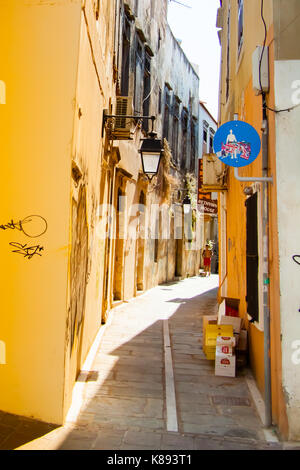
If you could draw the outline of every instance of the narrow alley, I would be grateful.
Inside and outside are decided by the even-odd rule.
[[[107,324],[102,329],[98,347],[90,368],[82,371],[75,386],[72,405],[65,426],[51,430],[30,442],[23,442],[18,449],[29,450],[183,450],[229,450],[282,449],[284,445],[265,433],[248,386],[248,372],[243,370],[234,378],[214,376],[214,362],[206,359],[201,347],[203,315],[216,313],[218,276],[212,274],[209,278],[195,277],[158,286],[144,294],[112,310]],[[5,449],[5,442],[12,442],[13,435],[1,442],[1,447]]]

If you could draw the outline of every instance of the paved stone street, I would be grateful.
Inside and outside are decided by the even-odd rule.
[[[201,347],[202,331],[202,315],[217,313],[217,304],[216,300],[218,276],[207,278],[196,277],[160,286],[114,309],[106,326],[91,371],[81,374],[87,381],[79,383],[82,389],[81,410],[69,417],[65,426],[56,428],[41,424],[30,437],[30,422],[25,426],[19,421],[17,431],[13,431],[13,424],[8,422],[4,413],[0,418],[0,448],[36,449],[125,450],[159,450],[280,449],[285,448],[284,443],[267,441],[246,381],[246,371],[239,372],[236,378],[216,377],[214,373],[214,363],[206,359]],[[10,436],[5,435],[5,430],[10,429]]]

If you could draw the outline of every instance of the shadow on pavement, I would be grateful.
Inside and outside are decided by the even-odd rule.
[[[106,329],[91,370],[81,375],[85,379],[84,390],[84,403],[76,420],[51,433],[51,426],[31,428],[31,435],[24,433],[24,424],[15,430],[20,439],[17,446],[48,433],[42,440],[46,446],[51,443],[50,449],[65,450],[181,450],[255,449],[262,444],[261,433],[262,426],[255,409],[243,374],[238,374],[237,378],[215,377],[214,364],[206,359],[202,350],[202,315],[217,313],[217,288],[211,288],[212,282],[197,277],[192,280],[193,289],[191,297],[186,296],[184,281],[178,281],[176,289],[168,289],[169,283],[158,287],[153,298],[153,293],[138,297],[128,304],[123,304],[112,313],[112,320]],[[166,425],[164,347],[163,322],[168,319],[172,350],[179,432],[167,432]],[[12,449],[17,447],[16,443],[7,439],[6,443]],[[246,399],[246,406],[239,406]],[[37,436],[32,437],[32,428]]]
[[[58,427],[58,426],[22,417],[3,412],[0,412],[0,450],[10,450],[15,449],[31,441],[39,438],[52,431]]]
[[[240,449],[255,450],[258,445],[263,443],[262,425],[255,409],[243,374],[238,374],[236,378],[216,377],[214,373],[214,364],[206,359],[202,350],[202,315],[207,314],[215,314],[217,310],[217,289],[210,289],[190,298],[178,295],[178,290],[174,290],[174,299],[169,292],[162,294],[162,307],[168,311],[170,304],[174,303],[174,312],[168,315],[173,357],[178,421],[179,426],[178,433],[168,432],[166,428],[164,353],[163,326],[163,319],[158,319],[157,305],[153,305],[153,323],[142,329],[136,326],[137,334],[133,334],[132,338],[122,343],[122,328],[125,332],[131,321],[136,321],[143,308],[143,302],[138,298],[124,314],[120,311],[114,313],[114,326],[107,330],[93,365],[95,380],[87,383],[87,400],[77,420],[77,428],[72,430],[58,449],[133,450],[155,450]],[[161,291],[166,290],[163,284]]]

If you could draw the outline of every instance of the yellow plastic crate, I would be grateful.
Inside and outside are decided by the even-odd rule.
[[[205,342],[203,350],[208,360],[215,360],[216,346],[216,341],[218,336],[222,336],[233,337],[233,325],[221,325],[207,324],[205,330]]]

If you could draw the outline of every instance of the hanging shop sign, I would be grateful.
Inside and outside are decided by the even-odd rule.
[[[254,127],[247,123],[242,121],[231,121],[222,125],[217,131],[214,137],[214,151],[221,162],[229,166],[236,167],[243,167],[253,163],[259,154],[261,147],[261,139]]]
[[[198,201],[198,208],[200,212],[206,215],[217,216],[218,212],[218,204],[216,200],[213,200],[209,199],[209,200],[203,198],[199,203]]]

